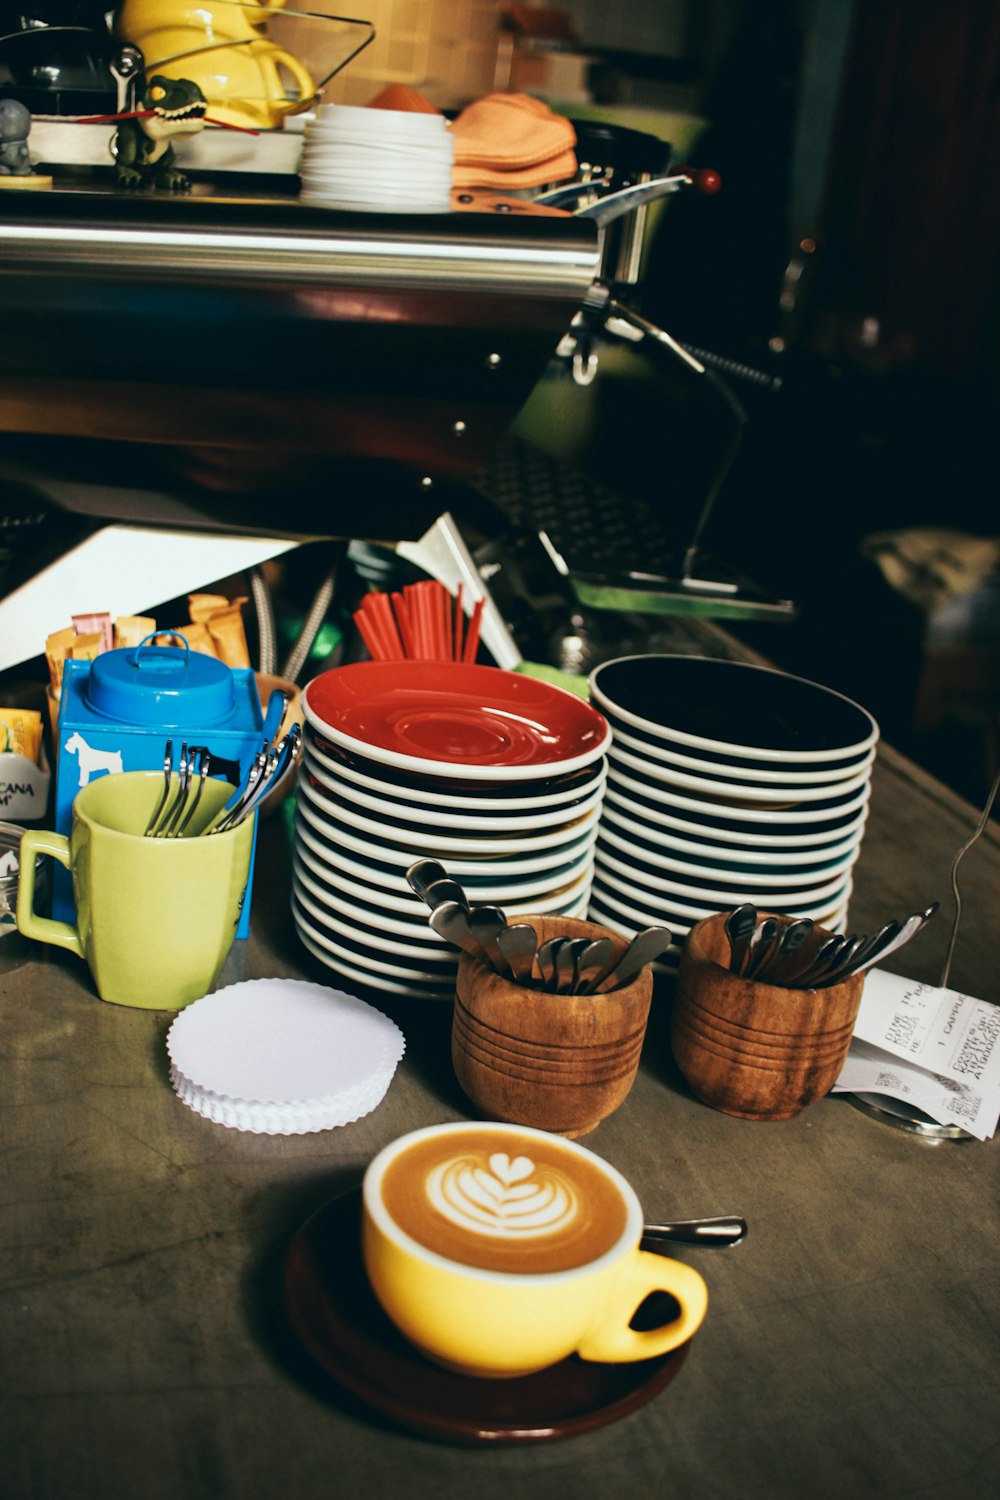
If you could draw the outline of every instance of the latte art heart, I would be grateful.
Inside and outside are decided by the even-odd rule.
[[[575,1219],[581,1207],[573,1184],[551,1166],[538,1166],[524,1155],[511,1160],[504,1153],[494,1153],[487,1158],[466,1154],[438,1164],[427,1174],[426,1193],[435,1209],[454,1225],[469,1232],[500,1238],[536,1238],[564,1231]]]
[[[519,1181],[531,1175],[534,1169],[534,1163],[526,1156],[518,1156],[512,1161],[507,1153],[494,1152],[489,1158],[489,1167],[494,1176],[509,1184]]]

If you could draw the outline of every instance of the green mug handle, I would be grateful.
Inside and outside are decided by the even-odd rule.
[[[83,959],[84,953],[78,932],[73,925],[41,917],[34,913],[35,861],[38,854],[52,856],[65,867],[70,869],[70,847],[68,838],[55,832],[40,830],[28,830],[21,836],[19,861],[20,865],[16,917],[19,932],[29,937],[66,948]]]

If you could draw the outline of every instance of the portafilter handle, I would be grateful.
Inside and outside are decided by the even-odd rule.
[[[602,227],[629,213],[672,194],[692,187],[706,196],[717,192],[721,186],[721,179],[715,170],[682,168],[673,173],[641,182],[613,191],[608,191],[613,181],[611,177],[596,178],[590,181],[565,183],[542,194],[533,200],[536,204],[567,209],[582,198],[600,194],[598,200],[576,211],[575,217],[592,219]]]

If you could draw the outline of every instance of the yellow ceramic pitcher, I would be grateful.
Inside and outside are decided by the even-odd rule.
[[[209,104],[209,115],[223,123],[254,129],[278,128],[285,117],[309,107],[316,95],[316,83],[300,61],[266,36],[267,16],[283,8],[287,0],[261,0],[257,3],[241,3],[237,0],[125,0],[118,12],[116,27],[118,37],[142,50],[147,77],[158,73],[175,79],[188,79],[198,85]]]

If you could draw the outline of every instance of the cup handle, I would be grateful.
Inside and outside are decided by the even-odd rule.
[[[68,949],[80,957],[84,957],[83,948],[76,928],[70,924],[41,917],[34,913],[35,861],[38,854],[51,856],[68,869],[70,865],[69,839],[59,833],[43,830],[28,830],[22,835],[19,857],[19,877],[16,918],[19,931],[28,937]]]
[[[622,1362],[656,1357],[675,1349],[693,1336],[704,1319],[708,1300],[706,1284],[698,1272],[684,1263],[638,1249],[633,1256],[628,1278],[615,1300],[611,1313],[600,1326],[589,1331],[576,1350],[582,1359],[609,1362]],[[654,1291],[668,1292],[682,1308],[678,1318],[652,1330],[636,1330],[627,1325],[642,1301]]]

